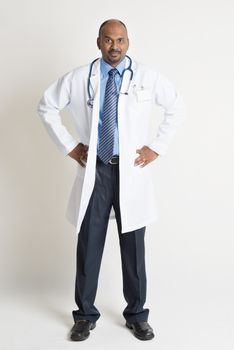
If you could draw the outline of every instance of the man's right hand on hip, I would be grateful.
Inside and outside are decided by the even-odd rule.
[[[74,159],[83,167],[87,166],[86,165],[88,153],[88,145],[84,145],[83,143],[79,143],[72,151],[68,153],[69,156]]]

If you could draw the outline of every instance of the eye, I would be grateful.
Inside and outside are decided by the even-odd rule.
[[[119,38],[118,41],[120,43],[124,43],[124,38]]]
[[[105,38],[105,43],[110,44],[111,43],[111,39],[107,38]]]

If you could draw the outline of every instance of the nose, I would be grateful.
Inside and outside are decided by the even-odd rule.
[[[111,47],[111,49],[115,49],[114,50],[118,49],[117,42],[113,41]]]

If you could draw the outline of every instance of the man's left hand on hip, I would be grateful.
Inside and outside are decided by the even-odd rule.
[[[135,160],[134,164],[135,166],[140,165],[140,167],[144,167],[145,166],[154,160],[160,155],[154,151],[147,146],[143,146],[142,148],[136,150],[136,153],[139,153],[139,155]]]

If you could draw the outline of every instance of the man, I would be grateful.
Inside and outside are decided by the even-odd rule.
[[[123,312],[127,327],[131,329],[136,337],[141,340],[148,340],[154,338],[154,332],[148,321],[149,309],[145,308],[146,292],[145,251],[144,241],[146,225],[157,219],[157,209],[154,201],[153,188],[149,165],[160,156],[164,155],[178,125],[183,116],[183,106],[181,100],[172,83],[158,72],[137,63],[126,55],[129,45],[129,41],[126,26],[119,20],[112,19],[104,22],[100,27],[97,44],[103,56],[91,64],[76,68],[60,78],[47,89],[39,103],[38,112],[52,139],[64,155],[68,155],[77,162],[77,175],[70,195],[67,212],[68,219],[75,225],[78,238],[77,242],[75,299],[78,309],[73,311],[74,324],[71,330],[70,339],[76,341],[86,340],[101,315],[94,304],[97,288],[99,272],[109,219],[116,218],[120,245],[123,280],[123,292],[127,305]],[[164,108],[164,117],[153,139],[149,140],[150,119],[152,108],[156,104]],[[79,139],[79,143],[74,139],[62,123],[59,113],[65,106],[69,109],[74,119]]]

